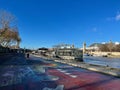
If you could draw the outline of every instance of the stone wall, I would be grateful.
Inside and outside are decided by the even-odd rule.
[[[98,56],[108,55],[109,56],[120,56],[120,52],[90,52],[89,54],[95,55]]]

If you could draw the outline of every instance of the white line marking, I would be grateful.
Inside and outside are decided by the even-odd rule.
[[[64,74],[70,75],[72,73],[66,73]]]
[[[75,75],[69,75],[70,77],[74,78],[78,77]]]
[[[67,71],[60,69],[56,69],[59,71],[73,78],[74,78],[78,77],[75,75],[71,75],[71,73],[67,73]]]

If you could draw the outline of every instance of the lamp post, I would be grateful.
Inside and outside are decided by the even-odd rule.
[[[26,50],[24,46],[24,53],[26,53]]]
[[[84,41],[83,46],[83,54],[85,54],[86,50],[86,43]]]

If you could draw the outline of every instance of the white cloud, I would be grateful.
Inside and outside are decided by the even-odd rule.
[[[117,16],[116,14],[115,20],[118,21],[120,20],[120,12]]]
[[[113,21],[111,20],[116,21],[120,21],[120,13],[118,12],[116,13],[118,14],[112,17],[108,17],[107,20],[108,21]]]

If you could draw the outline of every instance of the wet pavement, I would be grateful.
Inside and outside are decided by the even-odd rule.
[[[40,57],[31,56],[30,59],[26,59],[22,57],[17,57],[7,62],[0,66],[0,90],[120,90],[120,84],[119,86],[120,80],[120,78],[115,77],[98,73],[96,72],[91,71],[75,67],[65,64],[60,64],[62,63],[55,62],[52,60],[47,60],[39,58]]]

